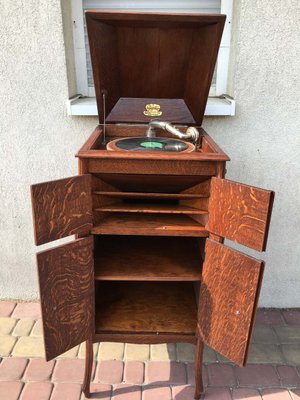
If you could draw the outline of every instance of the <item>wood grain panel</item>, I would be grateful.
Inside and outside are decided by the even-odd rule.
[[[207,229],[212,233],[226,238],[259,251],[265,251],[274,196],[274,192],[253,187],[219,178],[212,178],[211,187],[211,194],[209,204],[209,216]]]
[[[264,266],[264,262],[255,259],[207,238],[205,252],[205,259],[203,267],[199,306],[198,325],[201,339],[209,346],[240,366],[245,365],[253,324],[260,289]]]
[[[42,244],[71,235],[75,234],[88,232],[92,226],[92,211],[91,188],[91,179],[90,175],[84,175],[32,185],[31,190],[34,226],[35,230],[35,243],[38,245]]]
[[[89,236],[75,241],[68,244],[38,253],[37,258],[44,336],[46,359],[50,360],[86,340],[90,337],[94,327],[94,285],[93,262],[93,237]]]

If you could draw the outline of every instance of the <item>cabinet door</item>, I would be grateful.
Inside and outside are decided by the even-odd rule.
[[[64,179],[37,184],[31,186],[32,204],[34,225],[35,237],[35,243],[38,245],[74,234],[85,233],[91,229],[92,225],[91,175],[83,175]]]
[[[37,258],[40,293],[43,323],[46,359],[50,360],[86,340],[94,330],[94,291],[93,246],[93,237],[89,236],[58,247],[38,253]]]
[[[216,178],[212,178],[211,183],[211,190],[209,204],[209,217],[207,226],[207,230],[212,233],[249,247],[259,251],[265,251],[270,220],[274,195],[274,192],[253,187],[223,179]]]
[[[198,329],[200,338],[208,345],[233,362],[241,366],[245,364],[257,305],[264,267],[264,263],[228,247],[213,240],[207,239],[205,250],[205,259],[203,267],[200,295],[198,322]]]

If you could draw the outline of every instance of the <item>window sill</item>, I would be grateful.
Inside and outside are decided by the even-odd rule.
[[[96,99],[92,97],[81,97],[79,95],[67,100],[67,105],[68,115],[77,116],[97,116],[98,114],[96,102]],[[205,111],[205,116],[235,116],[235,100],[226,95],[218,97],[209,97],[208,100]]]

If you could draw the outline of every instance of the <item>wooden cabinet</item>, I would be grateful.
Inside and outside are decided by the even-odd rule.
[[[203,342],[239,365],[245,366],[263,273],[264,263],[223,244],[225,238],[258,251],[265,251],[274,193],[224,179],[225,165],[229,158],[203,129],[201,125],[224,23],[226,16],[181,14],[159,14],[88,11],[87,22],[100,122],[105,117],[107,124],[98,126],[77,154],[79,161],[79,176],[33,185],[32,196],[35,242],[39,245],[72,235],[77,237],[70,243],[38,253],[37,258],[46,355],[48,361],[86,340],[86,368],[83,390],[88,397],[93,358],[93,342],[103,341],[141,343],[187,342],[196,345],[195,369],[196,385],[195,398],[199,398],[202,391],[202,362]],[[184,133],[189,125],[197,126],[200,135],[195,151],[189,153],[117,151],[107,151],[107,143],[125,137],[144,138],[149,120],[148,109],[153,104],[166,121],[183,124],[177,128]],[[169,137],[170,133],[160,132],[160,136]]]
[[[252,248],[261,250],[265,248],[273,197],[273,192],[255,188],[216,177],[197,178],[187,190],[185,182],[168,177],[173,188],[172,193],[130,191],[126,186],[126,175],[120,174],[112,179],[116,186],[119,178],[124,191],[119,190],[110,183],[110,191],[100,178],[93,175],[85,175],[31,186],[36,244],[46,243],[76,233],[79,238],[67,244],[37,254],[37,258],[45,342],[46,360],[51,359],[86,340],[89,349],[94,341],[118,341],[144,343],[187,342],[196,344],[198,349],[197,370],[197,398],[202,389],[201,372],[201,348],[203,342],[239,365],[245,365],[262,277],[264,263],[230,248],[222,244],[222,238],[227,238]],[[92,359],[92,350],[87,353],[87,363],[85,393],[89,394],[88,383]],[[144,186],[142,173],[134,184],[139,186],[139,178]],[[93,179],[100,185],[93,191]]]

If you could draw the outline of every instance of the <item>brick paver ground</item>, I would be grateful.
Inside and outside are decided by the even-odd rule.
[[[247,367],[239,368],[209,348],[205,348],[203,374],[205,393],[201,398],[207,400],[300,400],[300,309],[289,310],[267,309],[258,311]],[[45,363],[39,303],[16,303],[3,300],[0,304],[0,400],[84,400],[81,390],[84,367],[84,346],[78,346],[51,362]],[[194,346],[185,344],[140,345],[116,343],[94,344],[95,359],[92,376],[92,398],[106,400],[192,400],[194,392]]]

